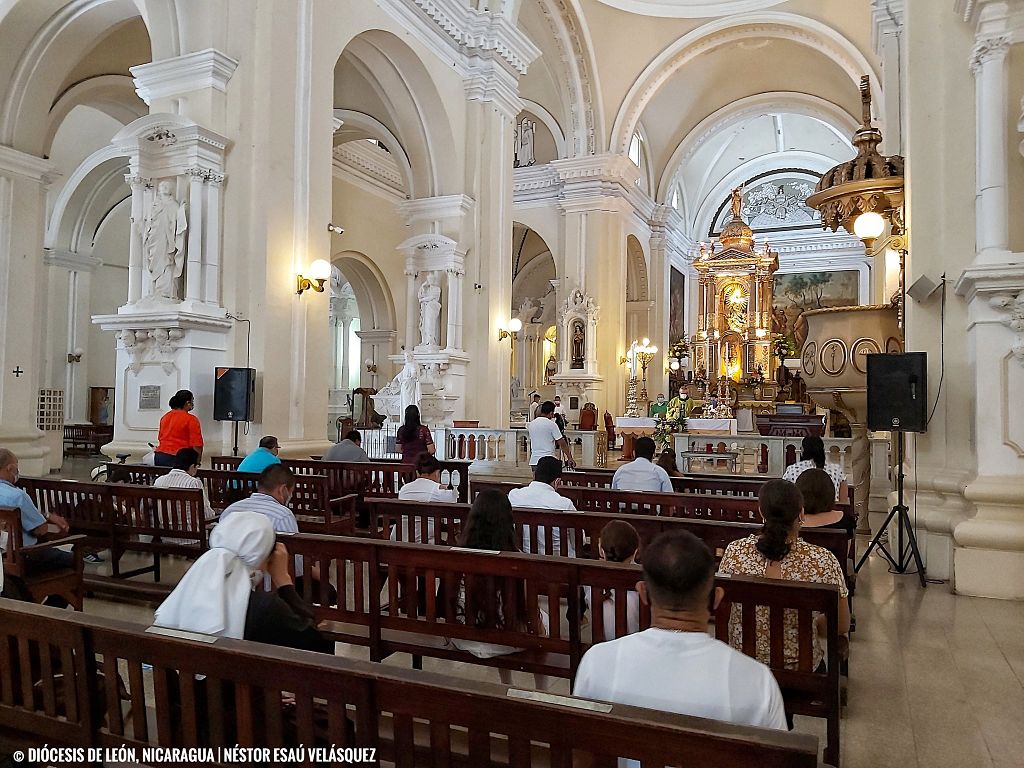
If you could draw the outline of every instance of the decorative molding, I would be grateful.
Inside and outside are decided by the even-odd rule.
[[[1024,289],[1015,294],[1000,294],[989,298],[988,304],[1002,316],[1001,323],[1009,328],[1015,335],[1010,350],[1017,362],[1024,366]]]
[[[899,34],[902,30],[904,23],[906,0],[872,0],[872,49],[876,56],[881,57],[885,38],[890,36]]]
[[[19,176],[39,183],[46,187],[62,175],[55,165],[48,160],[25,153],[8,146],[0,145],[0,174]]]
[[[1012,42],[1012,36],[1008,33],[995,35],[979,38],[971,52],[969,63],[972,73],[978,74],[985,63],[999,59],[1005,59]]]
[[[406,199],[405,181],[397,164],[388,152],[368,142],[360,141],[352,141],[339,145],[332,152],[334,175],[360,185],[372,192],[381,193],[393,200],[400,201]]]
[[[465,252],[460,250],[456,241],[442,234],[423,234],[411,237],[395,248],[406,256],[405,274],[415,276],[422,272],[439,271],[452,271],[456,273],[463,273],[465,263]]]
[[[137,94],[149,106],[156,99],[179,97],[194,91],[209,89],[225,92],[227,85],[238,65],[238,61],[215,49],[211,48],[173,58],[130,67],[130,71],[135,80]]]
[[[77,272],[91,272],[104,263],[100,259],[87,254],[80,254],[72,251],[49,249],[44,249],[43,261],[45,265],[63,268]]]
[[[475,201],[467,195],[459,194],[407,200],[398,206],[398,213],[410,224],[418,222],[434,222],[445,219],[463,219],[471,213],[475,205]]]

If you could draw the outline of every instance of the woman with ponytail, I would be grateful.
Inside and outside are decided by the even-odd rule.
[[[803,438],[801,445],[801,453],[800,460],[786,468],[782,478],[793,483],[806,471],[817,468],[826,472],[832,481],[835,488],[835,501],[846,500],[848,488],[842,469],[838,464],[827,462],[824,443],[821,437],[810,435]]]
[[[847,599],[848,591],[840,563],[827,549],[807,543],[798,537],[803,521],[803,498],[797,486],[786,480],[769,480],[762,486],[759,496],[759,507],[764,522],[761,534],[734,541],[728,545],[719,568],[722,573],[818,583],[835,584],[839,589],[839,634],[847,634],[850,626],[850,612]],[[785,611],[784,657],[786,668],[797,668],[799,653],[799,630],[795,611]],[[765,664],[770,662],[769,650],[768,611],[766,607],[758,607],[756,615],[757,658]],[[816,616],[812,669],[817,669],[823,662],[824,655],[820,639],[825,629],[822,616]],[[730,643],[736,649],[742,649],[742,625],[738,607],[734,605],[729,627]]]

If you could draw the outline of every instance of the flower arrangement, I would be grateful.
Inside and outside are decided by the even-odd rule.
[[[780,362],[784,359],[793,358],[796,354],[795,344],[791,338],[780,334],[773,340],[773,354]]]
[[[674,407],[670,407],[664,415],[659,415],[656,419],[655,431],[653,438],[660,449],[671,445],[673,435],[686,430],[686,418],[681,415],[681,409],[677,406]]]

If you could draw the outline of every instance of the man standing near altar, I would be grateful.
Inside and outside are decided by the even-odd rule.
[[[678,413],[678,418],[689,418],[694,407],[694,403],[689,397],[685,387],[681,385],[678,390],[678,394],[669,401],[667,412],[674,416]]]

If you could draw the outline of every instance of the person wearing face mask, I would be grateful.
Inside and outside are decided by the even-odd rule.
[[[658,393],[656,400],[649,405],[649,416],[653,418],[666,415],[668,408],[668,404],[665,398],[664,394]]]
[[[678,394],[669,401],[668,406],[668,412],[673,414],[678,413],[678,418],[689,418],[694,407],[693,401],[689,397],[685,387],[681,385],[678,390]]]
[[[276,542],[273,525],[267,517],[256,512],[242,510],[234,513],[215,527],[210,538],[210,549],[195,562],[155,612],[154,626],[334,654],[334,643],[319,632],[312,611],[298,595],[288,571],[286,547]],[[273,589],[269,591],[253,588],[261,579],[260,572],[268,573]]]
[[[26,491],[16,485],[20,478],[18,458],[9,450],[0,448],[0,507],[14,508],[20,511],[24,547],[31,546],[43,540],[66,536],[70,531],[69,525],[63,517],[52,513],[45,516],[40,512]],[[23,554],[32,574],[73,567],[74,558],[71,552],[55,548]],[[58,607],[66,607],[67,603],[63,598],[55,595],[47,597],[46,604]],[[58,532],[55,536],[47,532],[50,524],[57,526]]]

